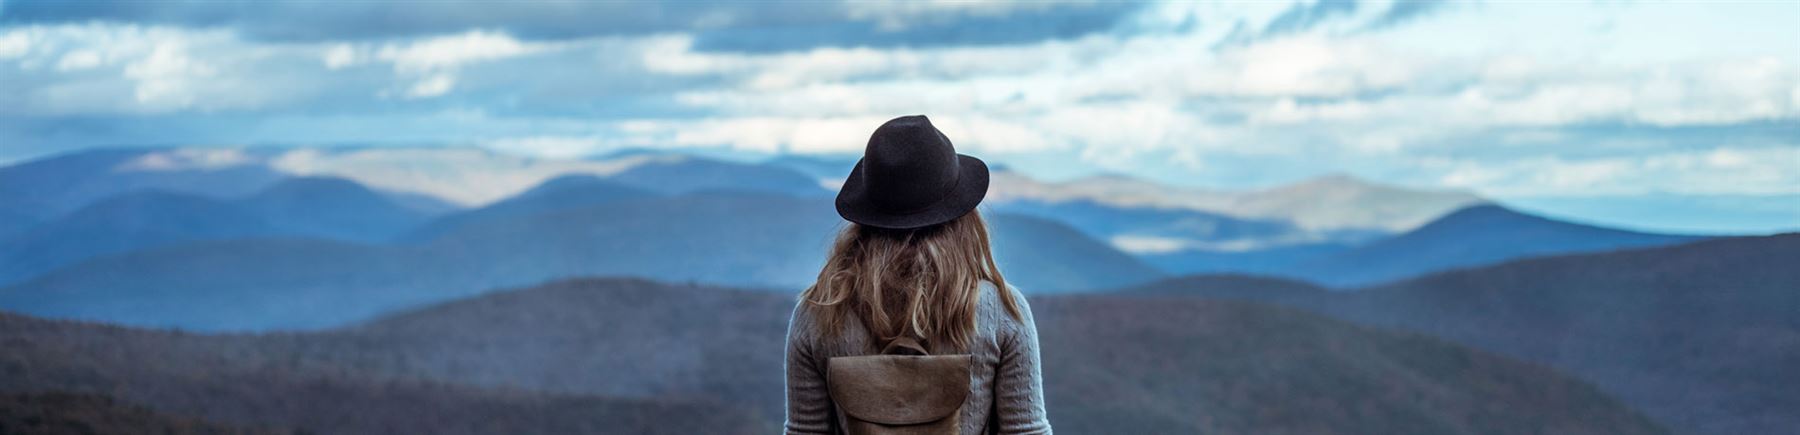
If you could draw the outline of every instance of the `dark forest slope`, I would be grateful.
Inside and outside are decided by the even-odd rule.
[[[1800,237],[1800,233],[1774,236],[1719,239],[1667,247],[1522,260],[1489,267],[1448,272],[1354,292],[1330,292],[1296,283],[1251,282],[1210,277],[1190,277],[1139,287],[1137,293],[1180,294],[1271,302],[1302,308],[1362,323],[1421,332],[1532,361],[1548,364],[1590,381],[1678,429],[1714,434],[1777,433],[1800,425],[1800,371],[1800,307]]]

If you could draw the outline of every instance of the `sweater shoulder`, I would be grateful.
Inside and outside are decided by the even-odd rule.
[[[1024,326],[1024,322],[1031,320],[1031,313],[1029,305],[1023,294],[1015,287],[1008,285],[1003,289],[991,282],[983,280],[980,285],[979,308],[979,313],[978,317],[980,322],[990,324],[1001,330],[1014,329]],[[1021,317],[1016,318],[1006,306],[1006,301],[1001,296],[1001,292],[1007,292]]]

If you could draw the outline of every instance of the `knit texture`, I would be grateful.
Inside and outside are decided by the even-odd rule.
[[[961,410],[961,434],[1051,434],[1051,429],[1045,412],[1037,333],[1029,305],[1017,289],[1007,288],[1019,305],[1023,321],[1013,319],[1001,303],[996,286],[983,281],[976,315],[977,325],[970,347],[965,351],[942,349],[943,353],[967,353],[972,356],[971,391]],[[856,316],[847,317],[840,334],[825,334],[801,300],[794,311],[789,326],[785,364],[787,375],[787,413],[785,432],[789,434],[832,434],[839,416],[829,396],[825,379],[826,363],[832,357],[870,355],[880,353],[877,345]],[[937,343],[926,343],[934,355],[942,351]]]

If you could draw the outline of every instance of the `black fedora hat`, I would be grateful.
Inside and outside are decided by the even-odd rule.
[[[865,152],[848,177],[836,198],[836,209],[842,217],[857,224],[890,229],[907,229],[924,227],[954,220],[973,210],[985,196],[989,185],[989,170],[984,162],[976,158],[956,153],[950,140],[934,127],[924,115],[898,117],[879,126],[869,139]]]

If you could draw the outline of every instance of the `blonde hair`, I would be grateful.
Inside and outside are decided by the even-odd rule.
[[[839,233],[816,282],[801,294],[827,334],[839,333],[848,314],[854,312],[874,338],[884,341],[902,336],[949,343],[957,349],[967,349],[976,326],[976,315],[981,281],[993,282],[1003,306],[1015,320],[1022,316],[992,256],[988,229],[978,212],[972,211],[959,218],[942,224],[910,230],[894,230],[851,224]]]

